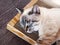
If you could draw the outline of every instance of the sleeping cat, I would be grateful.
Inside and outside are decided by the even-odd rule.
[[[37,5],[35,5],[29,8],[24,10],[21,15],[20,18],[20,24],[23,29],[28,33],[33,33],[34,31],[38,31],[39,35],[39,39],[37,41],[38,44],[36,45],[50,45],[56,41],[59,40],[59,33],[60,29],[59,31],[60,27],[60,8],[56,8],[48,9],[44,7],[40,7]],[[16,8],[19,13],[21,13],[21,9],[20,11],[18,8]]]

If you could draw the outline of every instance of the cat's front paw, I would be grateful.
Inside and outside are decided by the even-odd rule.
[[[41,43],[42,42],[42,38],[39,37],[37,40],[37,43]]]
[[[37,40],[38,42],[44,39],[43,38],[41,35]]]

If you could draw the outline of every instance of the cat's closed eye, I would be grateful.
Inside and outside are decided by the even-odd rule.
[[[32,20],[32,22],[39,22],[36,20]]]
[[[31,10],[28,14],[28,15],[32,15],[33,13]]]

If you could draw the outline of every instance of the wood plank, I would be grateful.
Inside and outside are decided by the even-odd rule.
[[[37,44],[36,43],[36,41],[35,41],[24,34],[20,31],[17,31],[19,30],[14,27],[14,26],[19,20],[21,14],[17,13],[17,14],[9,23],[8,21],[7,28],[7,29],[19,37],[33,45]],[[31,2],[27,4],[24,8],[25,9],[30,7],[34,5],[38,0],[31,0]]]
[[[9,28],[9,32],[10,31],[19,37],[23,39],[33,45],[37,44],[36,41],[35,41],[27,36],[17,29],[12,26],[8,24],[7,27],[8,30]]]
[[[17,15],[10,21],[7,23],[10,24],[12,26],[13,26],[19,21],[20,15],[18,12]]]

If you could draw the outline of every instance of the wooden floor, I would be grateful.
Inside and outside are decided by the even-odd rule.
[[[16,8],[15,10],[16,7],[21,8],[22,8],[29,2],[31,1],[29,0],[0,0],[0,45],[30,45],[30,44],[18,37],[6,29],[6,25],[17,13]],[[55,44],[54,43],[54,45],[55,45]]]
[[[29,2],[31,1],[29,0],[0,0],[0,45],[31,45],[29,44],[25,41],[21,39],[12,33],[10,32],[6,29],[6,25],[17,13],[17,12],[15,8],[17,7],[22,8]]]

